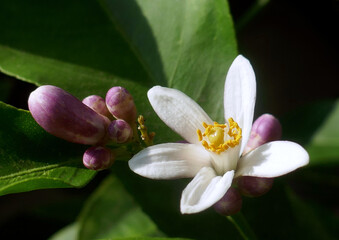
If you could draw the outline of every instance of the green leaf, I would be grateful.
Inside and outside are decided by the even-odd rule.
[[[116,85],[126,87],[134,97],[139,113],[144,115],[149,129],[156,132],[155,142],[174,141],[179,139],[152,111],[146,95],[148,89],[154,85],[164,85],[180,89],[198,101],[215,120],[223,119],[222,109],[223,87],[227,69],[236,55],[236,44],[232,22],[227,3],[223,0],[211,1],[206,0],[186,1],[102,1],[98,2],[86,0],[80,2],[61,0],[56,2],[48,1],[28,1],[13,0],[0,2],[0,21],[7,24],[0,24],[0,72],[37,85],[51,84],[61,87],[80,98],[93,94],[104,96],[109,88]],[[11,164],[21,159],[20,169],[15,170],[11,167],[11,174],[6,176],[7,182],[17,178],[15,174],[27,170],[35,184],[20,184],[21,188],[2,192],[4,193],[32,190],[41,187],[66,187],[67,177],[75,172],[87,179],[94,174],[85,170],[78,165],[72,168],[64,167],[64,174],[55,173],[61,181],[57,183],[49,178],[40,178],[35,179],[36,175],[31,173],[30,163],[36,161],[42,169],[54,166],[55,162],[67,159],[81,159],[82,151],[69,151],[71,144],[58,142],[61,154],[55,154],[52,158],[49,151],[31,151],[27,148],[21,152],[22,156],[18,157],[15,149],[17,145],[12,142],[2,142],[1,148],[12,146],[1,153],[1,162],[11,159]],[[47,149],[56,148],[55,139],[48,136],[37,127],[26,133],[21,127],[10,133],[12,139],[19,139],[24,135],[31,139],[43,139],[43,147]],[[19,126],[31,121],[30,114],[21,114],[20,110],[11,109],[12,113],[22,116],[16,120]],[[8,134],[7,125],[0,125],[1,132]],[[24,146],[28,146],[28,141],[18,140]],[[3,166],[1,171],[6,171],[7,166]],[[73,186],[81,186],[84,182]],[[44,158],[44,165],[40,162]],[[61,179],[65,176],[66,180]]]
[[[303,200],[290,189],[287,189],[287,194],[288,196],[295,214],[296,220],[298,227],[299,238],[310,239],[336,239],[339,233],[337,226],[339,225],[339,218],[332,213],[328,210],[313,201],[307,201]]]
[[[81,167],[82,163],[80,156],[84,149],[82,146],[67,143],[52,136],[43,131],[36,123],[27,111],[19,110],[0,102],[0,123],[1,127],[0,136],[0,195],[11,193],[27,191],[43,188],[78,187],[83,186],[94,177],[95,172]]]
[[[339,120],[339,100],[336,101],[318,101],[299,108],[285,116],[282,120],[284,139],[295,141],[305,146],[310,156],[310,166],[325,164],[339,164],[339,128],[337,123]]]
[[[48,240],[74,240],[78,239],[78,235],[79,225],[78,223],[72,223],[51,236]],[[157,237],[147,237],[143,236],[141,237],[111,237],[99,238],[102,240],[108,239],[111,240],[190,240],[187,238],[177,238]]]
[[[218,214],[211,208],[198,214],[192,214],[184,215],[180,213],[180,200],[182,192],[190,180],[185,179],[179,180],[153,180],[144,178],[137,175],[130,171],[130,170],[125,162],[117,162],[112,170],[119,178],[121,182],[132,195],[142,208],[144,212],[148,214],[157,225],[160,230],[170,237],[184,237],[198,239],[222,239],[226,236],[231,239],[243,239],[233,224],[224,217]]]
[[[77,223],[73,223],[69,225],[68,225],[57,232],[50,237],[49,240],[74,240],[78,239],[79,224]]]
[[[256,198],[243,198],[243,204],[242,211],[248,222],[258,237],[258,239],[299,239],[303,238],[308,239],[331,239],[331,232],[334,228],[326,224],[330,222],[333,226],[338,221],[332,219],[331,214],[325,214],[320,215],[315,208],[310,207],[309,201],[307,202],[301,200],[298,195],[291,192],[290,188],[286,183],[286,179],[292,176],[287,176],[275,179],[273,187],[266,195]],[[304,233],[307,231],[312,232],[312,234]]]
[[[220,0],[215,1],[203,0],[169,1],[164,0],[160,1],[144,0],[134,1],[100,0],[111,21],[124,37],[134,51],[151,78],[155,79],[162,85],[167,82],[168,87],[179,89],[198,101],[215,120],[223,120],[223,93],[224,81],[229,66],[237,54],[233,25],[228,6],[226,1]],[[157,58],[161,60],[160,64],[156,62]]]
[[[153,236],[163,236],[154,223],[141,209],[133,199],[126,191],[118,179],[111,175],[104,180],[99,187],[88,200],[83,209],[80,215],[79,222],[79,239],[85,240],[89,239],[130,237]]]
[[[334,163],[339,164],[339,128],[338,124],[339,120],[339,99],[333,105],[331,111],[330,111],[322,125],[318,127],[311,140],[307,146],[307,149],[311,157],[313,163],[321,164],[326,162],[327,163]]]
[[[0,19],[7,23],[0,26],[0,70],[7,74],[38,85],[51,84],[61,87],[80,98],[93,94],[104,95],[109,88],[115,85],[120,85],[128,88],[135,98],[139,112],[149,118],[154,131],[172,133],[150,110],[146,93],[151,86],[159,84],[180,89],[198,101],[215,120],[223,119],[222,108],[223,88],[225,76],[231,61],[236,57],[236,44],[232,22],[227,3],[221,0],[211,2],[207,0],[189,1],[101,1],[101,6],[96,2],[87,0],[81,2],[60,0],[56,3],[42,0],[37,4],[13,0],[15,1],[2,1],[0,5]],[[165,140],[160,133],[155,141],[161,142]]]
[[[106,238],[103,240],[107,239],[112,240],[190,240],[187,238],[171,238],[155,237],[127,237],[125,238]]]
[[[110,238],[108,239],[115,240],[190,240],[187,238],[171,238],[155,237],[129,237],[125,238]]]

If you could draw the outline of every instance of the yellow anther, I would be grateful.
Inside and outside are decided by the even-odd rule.
[[[203,140],[202,143],[202,145],[206,148],[210,147],[209,146],[207,142]]]
[[[224,150],[226,150],[230,147],[226,144],[228,143],[224,143],[222,146],[223,151]]]
[[[205,129],[206,130],[202,133],[200,129],[197,130],[198,140],[201,142],[205,149],[209,150],[218,154],[225,151],[231,147],[232,148],[239,145],[240,141],[242,137],[242,131],[238,124],[232,118],[228,118],[228,123],[222,124],[215,122],[211,125],[204,122],[202,124]]]
[[[203,137],[200,129],[197,129],[198,139],[200,141],[202,141]]]

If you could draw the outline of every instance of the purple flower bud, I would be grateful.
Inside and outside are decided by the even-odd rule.
[[[272,187],[274,179],[272,178],[262,178],[258,177],[242,176],[237,179],[237,182],[238,188],[241,194],[248,197],[258,197],[263,195],[269,191]]]
[[[98,170],[103,170],[108,168],[113,164],[114,160],[114,155],[110,149],[100,146],[94,146],[86,150],[83,156],[83,165],[89,169],[100,171]]]
[[[112,121],[108,128],[109,137],[113,142],[118,143],[123,143],[127,142],[131,139],[133,135],[133,131],[129,124],[126,121],[119,119],[117,120]]]
[[[280,139],[282,134],[282,130],[280,122],[273,115],[267,114],[262,114],[253,124],[251,132],[250,138],[243,152],[245,154],[250,151],[268,142]],[[241,194],[245,196],[252,197],[257,197],[263,195],[269,191],[272,187],[274,178],[265,178],[246,176],[242,176],[237,179],[238,188]]]
[[[243,153],[244,154],[256,148],[261,145],[271,141],[277,140],[281,138],[282,130],[281,125],[278,119],[277,119],[272,115],[268,114],[264,114],[258,118],[253,124],[250,137],[244,150]]]
[[[124,88],[120,87],[113,87],[107,92],[106,97],[106,104],[108,109],[113,116],[118,119],[122,119],[126,121],[131,124],[135,121],[137,116],[136,107],[134,103],[132,95]]]
[[[106,106],[105,100],[101,97],[97,95],[90,95],[82,100],[83,103],[92,109],[96,112],[109,118],[112,117]]]
[[[222,215],[227,216],[232,215],[240,211],[240,210],[242,206],[242,198],[237,189],[230,187],[224,196],[216,203],[215,203],[213,207],[214,207],[215,211]]]
[[[54,86],[46,85],[38,88],[30,94],[28,101],[28,107],[33,117],[39,125],[51,134],[68,141],[76,143],[92,145],[103,142],[107,139],[107,127],[110,122],[109,119],[97,113],[85,105],[79,100],[62,89]]]

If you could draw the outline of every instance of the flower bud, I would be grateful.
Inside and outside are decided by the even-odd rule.
[[[268,114],[264,114],[258,118],[253,124],[250,137],[244,150],[243,153],[244,154],[256,148],[261,145],[271,141],[277,140],[281,138],[282,130],[281,125],[278,119],[277,119],[272,115]]]
[[[224,196],[216,203],[213,206],[216,212],[222,215],[227,216],[232,215],[240,211],[240,210],[242,206],[242,200],[241,196],[238,191],[238,190],[232,187],[230,187]]]
[[[112,117],[106,106],[105,100],[101,97],[97,95],[90,95],[82,100],[83,104],[84,104],[92,109],[96,112],[100,114],[109,118]]]
[[[103,170],[108,168],[113,164],[114,160],[114,155],[110,149],[100,146],[94,146],[86,150],[83,156],[83,165],[89,169],[96,170],[96,171]]]
[[[109,119],[97,113],[73,96],[62,89],[54,86],[46,85],[38,88],[30,94],[28,101],[28,106],[31,113],[36,122],[49,133],[65,140],[76,143],[92,145],[105,141],[107,128],[110,122]]]
[[[250,151],[268,142],[280,139],[282,134],[282,129],[279,120],[272,115],[268,114],[262,114],[253,124],[251,132],[250,138],[244,150],[243,155]],[[263,195],[269,191],[272,187],[274,178],[266,178],[247,176],[243,176],[236,179],[238,187],[241,194],[248,197],[258,197]]]
[[[113,87],[107,92],[106,97],[106,104],[109,111],[114,117],[118,119],[122,119],[131,124],[135,121],[137,116],[136,107],[134,103],[132,95],[124,88],[120,87]]]
[[[237,185],[239,190],[242,195],[249,197],[258,197],[263,195],[269,191],[272,187],[274,179],[272,178],[250,177],[252,176],[242,176],[237,179]]]
[[[109,137],[113,142],[118,143],[123,143],[127,142],[131,139],[133,135],[133,131],[129,124],[126,121],[120,119],[112,121],[108,128],[108,131]]]

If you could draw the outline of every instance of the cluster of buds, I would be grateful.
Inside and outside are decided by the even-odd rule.
[[[242,204],[242,195],[248,197],[258,197],[263,195],[269,191],[272,187],[273,183],[273,178],[267,178],[244,176],[242,176],[235,179],[232,186],[220,200],[214,205],[214,209],[219,213],[226,216],[234,214],[241,210]],[[264,114],[257,119],[253,124],[250,137],[248,142],[244,150],[243,155],[262,145],[268,142],[278,140],[281,138],[282,130],[281,125],[278,119],[273,116],[269,114]]]
[[[38,88],[29,95],[28,106],[31,113],[36,122],[49,133],[70,142],[92,146],[85,151],[83,158],[83,164],[88,168],[94,170],[101,170],[109,168],[113,163],[116,157],[114,151],[106,146],[112,144],[124,144],[130,142],[133,138],[133,131],[136,127],[137,112],[134,101],[130,93],[125,89],[121,87],[113,87],[107,93],[105,99],[96,95],[92,95],[87,97],[81,101],[62,89],[54,86],[46,85]]]

